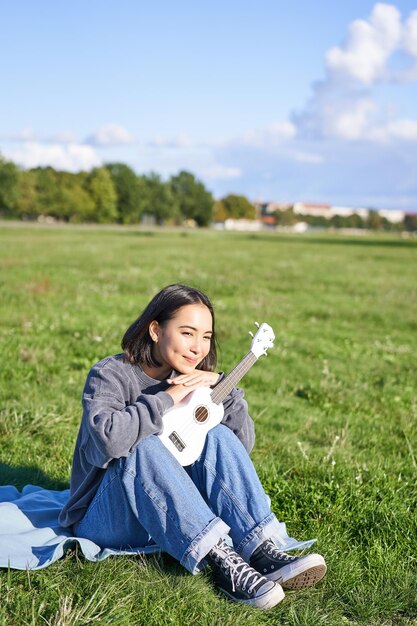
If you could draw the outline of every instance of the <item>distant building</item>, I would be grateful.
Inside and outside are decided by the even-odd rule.
[[[406,214],[404,211],[398,210],[379,210],[378,213],[380,216],[386,219],[392,223],[398,223],[403,222]]]
[[[266,214],[259,216],[259,220],[265,227],[272,228],[270,227],[275,227],[276,223],[276,219],[274,215],[270,214],[271,215]]]
[[[224,222],[219,222],[215,224],[215,228],[219,229],[239,231],[258,231],[262,229],[262,222],[258,220],[238,219],[227,218]]]
[[[265,202],[255,201],[254,205],[259,215],[270,215],[278,211],[283,211],[287,210],[292,207],[292,204],[287,202]]]
[[[331,205],[326,203],[314,203],[296,202],[293,207],[294,214],[298,214],[315,216],[319,216],[329,218],[331,217]]]
[[[362,218],[364,220],[368,219],[369,214],[369,210],[365,208],[357,208],[347,207],[331,206],[330,213],[330,217],[337,215],[343,217],[348,217],[355,214]]]

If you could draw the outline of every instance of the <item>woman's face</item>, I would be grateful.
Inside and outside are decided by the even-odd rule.
[[[210,350],[213,331],[213,320],[209,309],[204,304],[192,304],[181,307],[170,320],[161,325],[154,321],[150,323],[149,330],[151,337],[154,341],[154,356],[161,363],[160,374],[168,376],[172,369],[182,374],[187,374],[194,370],[201,361],[206,357]]]

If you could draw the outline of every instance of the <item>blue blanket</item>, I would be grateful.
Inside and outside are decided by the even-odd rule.
[[[67,530],[59,525],[58,520],[59,513],[69,497],[69,490],[61,491],[46,490],[38,486],[26,485],[21,493],[13,486],[0,486],[0,567],[7,567],[24,570],[34,570],[44,568],[63,556],[65,550],[77,543],[86,559],[93,561],[99,561],[113,555],[160,552],[157,546],[140,547],[128,550],[103,549],[88,539],[72,536]],[[280,523],[280,536],[274,537],[275,542],[283,549],[287,550],[309,548],[315,540],[298,542],[287,535],[285,523]]]
[[[117,554],[132,554],[156,552],[160,549],[154,546],[145,549],[141,548],[119,551],[111,549],[102,549],[95,543],[87,539],[72,536],[67,529],[60,526],[58,522],[59,513],[69,497],[69,490],[61,491],[46,490],[38,486],[28,485],[23,488],[21,494],[14,486],[6,486],[0,487],[0,567],[9,567],[14,569],[29,570],[41,569],[62,557],[66,549],[78,543],[85,558],[91,561],[98,561]]]

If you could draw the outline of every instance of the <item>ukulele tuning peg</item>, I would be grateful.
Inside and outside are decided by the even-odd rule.
[[[260,326],[258,322],[254,322],[255,326],[257,326],[258,329]]]
[[[248,333],[253,339],[254,337],[254,336],[252,332],[250,331]]]

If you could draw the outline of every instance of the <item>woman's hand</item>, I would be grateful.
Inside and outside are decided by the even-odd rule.
[[[166,379],[170,386],[166,391],[174,399],[174,404],[178,404],[197,388],[206,386],[209,387],[217,383],[220,376],[218,373],[199,370],[196,370],[188,374],[183,374],[171,379]]]
[[[195,370],[192,372],[187,374],[183,374],[171,379],[167,379],[167,382],[172,385],[183,385],[186,387],[191,387],[195,388],[199,387],[206,386],[210,387],[214,385],[218,382],[220,376],[219,373],[200,370]]]
[[[196,389],[201,385],[191,386],[185,386],[181,384],[176,385],[171,385],[166,391],[173,399],[175,405],[179,403],[183,400]]]

